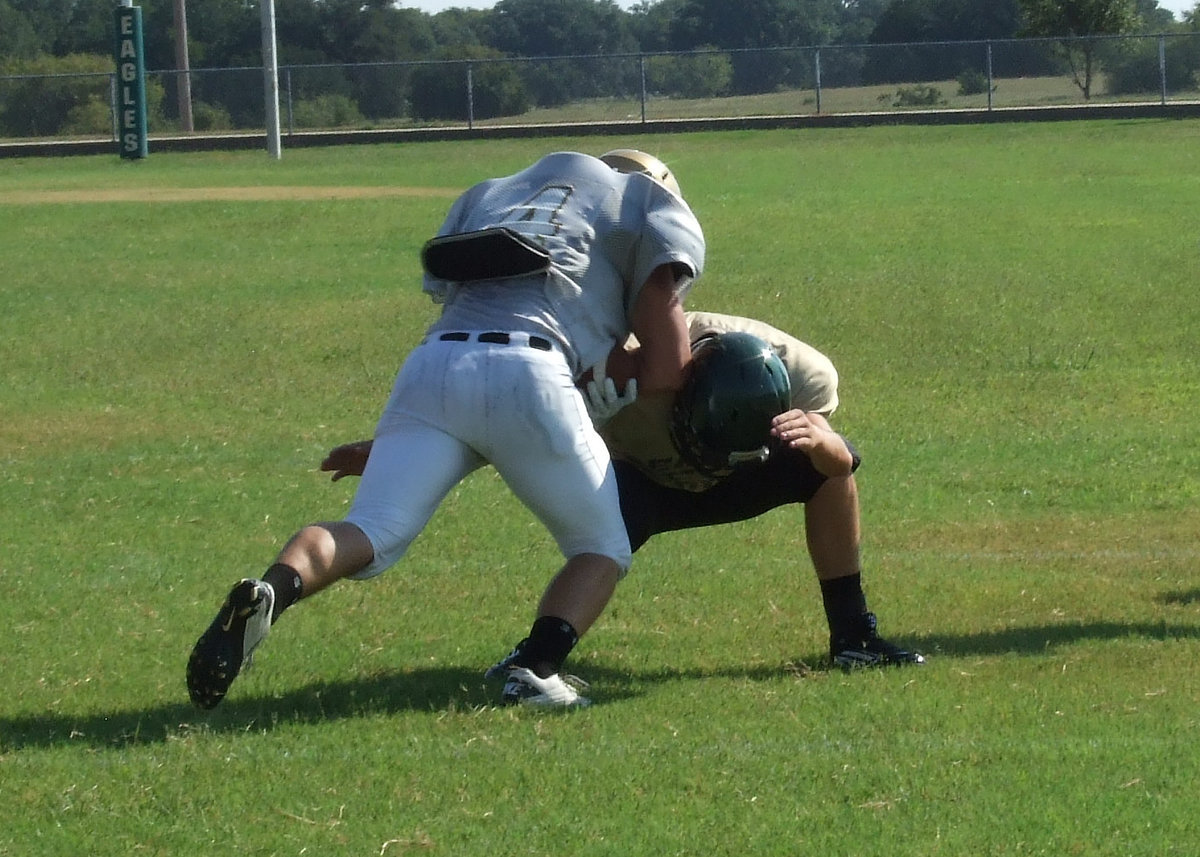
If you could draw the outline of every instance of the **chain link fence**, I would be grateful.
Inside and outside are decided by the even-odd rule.
[[[308,131],[645,122],[682,119],[828,115],[940,110],[1002,110],[1006,108],[1129,103],[1162,104],[1200,101],[1200,32],[1084,39],[1036,39],[781,48],[750,50],[326,65],[283,65],[279,67],[281,132],[288,135]],[[114,71],[0,76],[0,137],[10,139],[117,139],[118,90]],[[191,70],[183,87],[183,71],[147,71],[149,137],[265,130],[264,74],[260,67]]]

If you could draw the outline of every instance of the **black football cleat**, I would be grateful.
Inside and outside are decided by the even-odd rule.
[[[920,665],[926,662],[921,654],[885,640],[876,633],[877,621],[874,613],[865,613],[862,618],[862,622],[856,633],[831,637],[830,650],[832,663],[847,671],[868,667],[911,665]]]
[[[249,666],[254,651],[269,632],[275,597],[273,588],[262,580],[244,579],[234,586],[210,626],[195,644],[187,665],[186,679],[190,698],[195,705],[204,709],[212,709],[221,702],[233,681],[243,669]]]

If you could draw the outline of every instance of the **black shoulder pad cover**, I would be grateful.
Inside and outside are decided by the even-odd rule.
[[[543,248],[513,230],[503,227],[495,227],[482,230],[436,237],[426,242],[421,252],[422,265],[427,273],[438,279],[454,282],[466,282],[520,276],[546,270],[550,264],[550,256]]]

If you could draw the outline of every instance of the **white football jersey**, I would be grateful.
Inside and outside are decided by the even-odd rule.
[[[547,270],[531,274],[455,283],[425,275],[424,290],[445,309],[430,331],[471,330],[525,331],[549,337],[561,346],[576,376],[599,361],[630,332],[630,312],[646,279],[657,266],[673,263],[679,271],[678,291],[681,301],[703,269],[705,245],[701,227],[685,201],[645,175],[619,173],[596,158],[576,152],[552,153],[512,176],[487,180],[473,187],[455,201],[437,235],[442,236],[500,227],[514,231],[546,250],[552,262]]]

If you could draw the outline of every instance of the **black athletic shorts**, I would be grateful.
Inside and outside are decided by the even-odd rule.
[[[693,492],[665,487],[653,481],[627,461],[614,460],[623,517],[632,548],[635,552],[653,535],[664,532],[733,522],[752,518],[783,505],[809,502],[827,478],[816,471],[807,455],[794,450],[776,449],[764,464],[743,466],[713,487],[703,492]],[[855,471],[861,460],[853,446],[847,442],[853,456]]]

